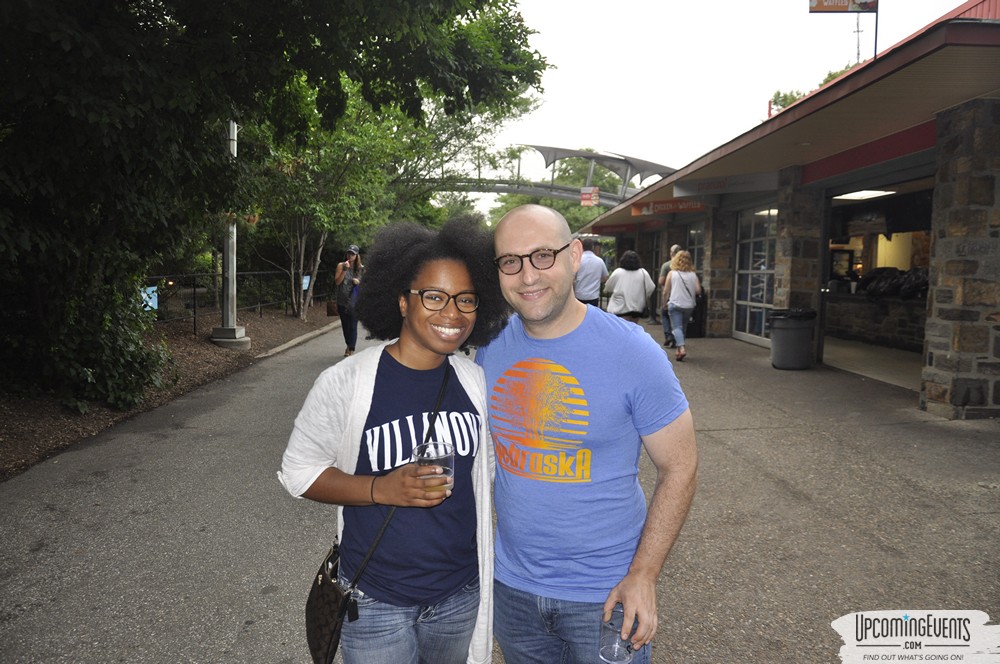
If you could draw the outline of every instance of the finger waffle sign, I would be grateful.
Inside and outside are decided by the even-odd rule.
[[[809,0],[809,10],[811,13],[834,12],[865,13],[876,13],[878,10],[878,0]]]

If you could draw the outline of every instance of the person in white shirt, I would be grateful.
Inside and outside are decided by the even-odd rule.
[[[647,271],[641,267],[639,256],[635,251],[629,250],[623,253],[618,267],[613,271],[605,285],[605,289],[610,295],[607,311],[637,324],[648,312],[646,311],[648,298],[655,290],[655,285]]]
[[[676,344],[672,331],[672,326],[668,311],[669,292],[665,289],[666,277],[670,270],[672,258],[683,248],[679,245],[675,244],[670,247],[669,257],[661,266],[658,279],[657,284],[661,292],[661,317],[664,334],[664,346],[670,348],[674,348]]]
[[[697,303],[697,296],[702,293],[701,284],[694,270],[691,254],[686,251],[679,251],[673,258],[670,271],[666,275],[664,293],[668,298],[668,312],[677,349],[675,357],[677,361],[682,361],[687,356],[684,333]]]
[[[603,260],[594,253],[595,241],[591,238],[583,238],[582,243],[584,251],[574,281],[574,293],[577,299],[587,304],[599,307],[601,288],[610,275]]]

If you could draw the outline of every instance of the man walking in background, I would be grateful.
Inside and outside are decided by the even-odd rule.
[[[586,304],[599,307],[601,290],[609,275],[606,265],[603,260],[594,253],[595,242],[592,238],[588,237],[582,240],[583,253],[580,261],[580,265],[574,280],[574,292],[577,299]]]

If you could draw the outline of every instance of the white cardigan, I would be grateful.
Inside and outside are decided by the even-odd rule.
[[[278,472],[278,480],[293,497],[300,497],[327,467],[333,466],[351,475],[355,472],[365,423],[370,409],[378,364],[385,346],[394,342],[389,341],[346,358],[322,372],[313,385],[298,415]],[[482,424],[479,443],[480,452],[475,458],[472,471],[477,514],[477,536],[480,588],[480,601],[475,629],[466,664],[487,664],[492,661],[493,583],[493,536],[491,483],[494,471],[494,451],[488,425],[485,383],[482,369],[466,357],[450,356],[449,362],[470,399],[479,412]],[[337,505],[337,536],[342,540],[343,522],[343,506]],[[309,437],[304,430],[316,430],[318,425],[327,434],[320,439]],[[311,427],[299,426],[308,421]]]

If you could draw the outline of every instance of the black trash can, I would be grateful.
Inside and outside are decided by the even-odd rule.
[[[704,297],[698,298],[689,324],[685,332],[685,338],[703,338],[706,336],[707,308]]]
[[[771,363],[774,368],[795,370],[812,368],[813,360],[813,336],[817,311],[810,309],[778,309],[772,311],[769,318],[771,335]]]

